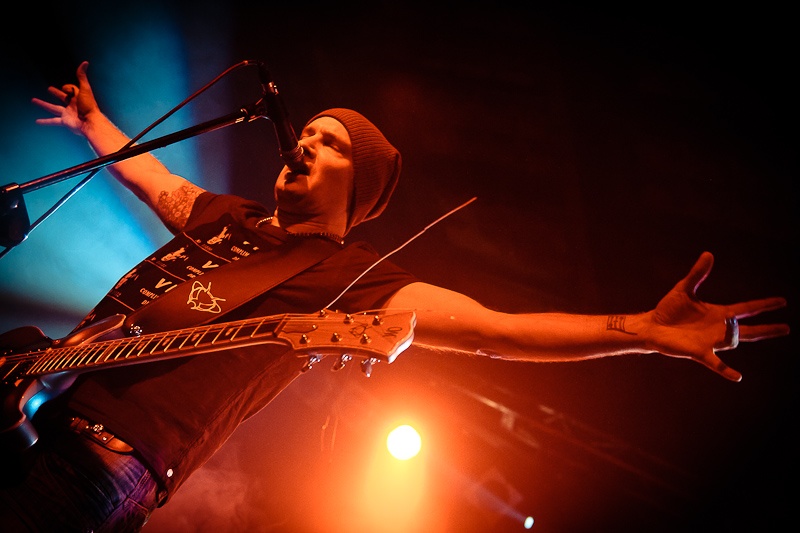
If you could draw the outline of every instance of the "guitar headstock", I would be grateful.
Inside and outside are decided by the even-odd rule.
[[[365,313],[347,314],[326,310],[312,315],[288,315],[275,330],[274,335],[291,345],[298,357],[308,357],[307,368],[328,355],[339,356],[333,370],[341,368],[348,359],[355,358],[362,359],[362,369],[369,375],[372,363],[379,361],[390,363],[413,342],[416,317],[413,311],[382,311]]]

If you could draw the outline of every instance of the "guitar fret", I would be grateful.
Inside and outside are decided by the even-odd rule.
[[[92,348],[90,344],[89,346],[77,345],[79,346],[70,347],[65,350],[65,355],[70,359],[73,366],[78,366],[81,359],[86,351]]]
[[[163,348],[163,352],[165,353],[170,350],[172,345],[175,341],[180,335],[180,333],[173,335],[170,339],[168,335],[166,338],[169,338],[169,342],[166,342],[166,344],[162,342]]]
[[[112,361],[123,360],[125,359],[125,352],[130,349],[131,344],[135,343],[135,339],[131,338],[130,339],[126,338],[115,342],[110,351],[104,356],[102,360],[98,360],[97,363],[101,364]]]
[[[68,354],[61,352],[54,354],[53,359],[54,363],[52,367],[54,369],[61,369],[65,368],[65,362],[68,358]]]
[[[199,334],[196,329],[194,330],[187,331],[185,339],[181,343],[178,347],[178,350],[189,349],[195,344],[193,343],[199,342],[203,335],[205,334],[206,330],[202,330]],[[191,346],[187,346],[187,342],[191,344]]]
[[[113,346],[100,345],[94,350],[88,351],[82,359],[80,364],[83,366],[89,366],[96,363],[96,361],[100,360],[103,356],[110,348],[113,352]]]
[[[175,351],[179,351],[184,349],[187,343],[195,334],[196,330],[192,329],[193,330],[182,330],[178,332],[174,337],[169,347],[170,350]]]
[[[263,324],[263,320],[256,322],[252,322],[245,324],[244,323],[237,334],[242,333],[249,338],[255,338],[259,328]],[[249,332],[249,334],[246,333]]]
[[[162,342],[163,344],[165,337],[166,339],[166,334],[158,334],[158,339],[154,346],[149,352],[151,355],[162,351]]]
[[[147,348],[153,337],[150,336],[139,337],[138,341],[132,349],[131,354],[127,357],[136,357],[134,358],[144,357],[145,352]]]
[[[212,338],[211,342],[204,340],[209,333],[213,334],[216,329],[214,328],[205,328],[199,336],[197,336],[192,345],[193,348],[197,348],[204,345],[209,344],[214,341]]]
[[[158,340],[156,342],[152,349],[150,349],[148,353],[152,355],[153,354],[157,351],[158,351],[165,336],[165,334],[161,333],[154,338]]]
[[[95,346],[89,345],[89,349],[83,351],[81,355],[76,361],[76,365],[81,366],[85,366],[87,359],[91,358],[93,352],[97,352],[98,349],[101,350],[104,348],[100,346]]]
[[[56,351],[52,353],[52,355],[48,356],[49,364],[42,368],[42,370],[47,371],[52,371],[58,369],[63,369],[64,361],[69,358],[69,351]]]
[[[46,371],[48,367],[52,364],[52,352],[46,352],[42,359],[37,365],[36,372],[41,372]]]
[[[173,335],[169,342],[164,348],[164,354],[172,349],[172,345],[174,344],[176,339],[181,336],[180,332],[174,335]]]
[[[42,355],[26,372],[26,374],[32,374],[36,372],[37,367],[41,366],[44,360],[45,355]]]
[[[228,327],[224,328],[223,333],[225,338],[223,339],[227,342],[232,342],[235,340],[236,336],[239,332],[243,326],[241,323],[238,327]]]
[[[61,363],[63,366],[63,368],[67,368],[70,366],[70,362],[75,352],[79,350],[77,346],[69,346],[71,347],[61,349]]]
[[[115,342],[110,345],[110,350],[104,350],[101,357],[96,358],[94,362],[96,364],[100,364],[107,361],[112,360],[118,360],[118,354],[124,350],[130,342],[126,339]]]
[[[256,335],[263,336],[274,336],[276,329],[275,320],[271,320],[268,318],[262,318],[259,323],[257,327],[253,334],[254,338]],[[266,324],[270,327],[263,333],[257,332]]]
[[[41,366],[45,361],[44,357],[47,357],[43,355],[43,356],[38,359],[26,372],[26,374],[33,374],[37,372],[37,368]]]
[[[242,322],[237,329],[237,330],[234,334],[229,340],[232,342],[240,335],[242,335],[247,336],[246,332],[249,327],[251,324],[247,322]],[[244,334],[241,332],[245,332]]]
[[[144,341],[139,349],[138,348],[137,357],[148,357],[151,353],[151,349],[150,347],[154,340],[157,342],[157,335],[150,335],[143,339]]]
[[[42,363],[38,369],[37,370],[37,371],[48,372],[53,363],[53,357],[52,353],[50,353],[44,358],[43,359]]]
[[[81,367],[90,365],[95,358],[99,355],[101,355],[108,349],[107,345],[103,344],[97,344],[84,351],[78,363]]]
[[[226,329],[226,327],[224,326],[220,326],[219,328],[219,332],[210,343],[210,345],[212,345],[216,344],[217,341],[221,334],[222,335]]]
[[[124,344],[124,348],[117,353],[114,357],[113,361],[127,360],[136,349],[141,342],[141,338],[136,337],[125,340],[127,341]]]
[[[182,340],[175,348],[179,351],[185,349],[186,343],[190,341],[196,334],[196,329],[192,329],[190,330],[183,330],[181,334]]]
[[[22,361],[19,361],[9,367],[7,372],[2,376],[2,380],[4,381],[9,379],[9,376],[14,375],[16,371],[20,366],[22,363]]]
[[[205,340],[210,333],[212,334],[216,331],[216,327],[209,327],[202,330],[199,335],[196,333],[192,335],[192,341],[191,348],[198,348],[205,345],[213,343],[213,338],[209,341]]]
[[[267,332],[263,333],[259,333],[259,335],[273,335],[275,332],[275,328],[273,324],[272,326]],[[258,329],[260,329],[263,325],[269,321],[265,318],[260,321],[258,325]],[[254,335],[256,334],[254,331]]]

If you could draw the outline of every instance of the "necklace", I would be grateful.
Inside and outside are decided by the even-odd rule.
[[[330,232],[294,232],[284,229],[287,234],[298,237],[319,237],[327,239],[342,245],[344,244],[343,237]],[[264,222],[269,222],[275,217],[270,216],[261,219],[255,223],[256,228],[259,228]]]

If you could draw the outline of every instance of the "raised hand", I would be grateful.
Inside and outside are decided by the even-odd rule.
[[[654,350],[669,356],[693,359],[726,378],[738,382],[742,377],[740,373],[729,367],[716,356],[717,352],[736,348],[739,342],[750,342],[789,334],[789,328],[787,324],[740,325],[738,320],[786,306],[784,298],[769,298],[727,305],[708,304],[699,300],[696,294],[697,289],[710,273],[714,260],[712,254],[705,252],[700,257],[687,276],[677,284],[659,303],[652,313],[653,323],[648,336]]]
[[[76,75],[79,85],[69,84],[65,85],[61,88],[49,87],[48,92],[61,102],[61,106],[33,97],[32,102],[52,114],[52,118],[37,119],[36,123],[43,125],[53,125],[66,127],[77,134],[85,136],[89,116],[93,113],[100,112],[87,77],[88,62],[84,62],[78,67]]]

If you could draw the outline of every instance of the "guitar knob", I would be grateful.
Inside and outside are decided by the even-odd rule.
[[[366,377],[370,377],[372,372],[374,362],[375,363],[379,361],[374,358],[369,358],[361,361],[361,368]]]
[[[310,355],[306,360],[305,364],[303,366],[300,371],[303,373],[307,372],[312,369],[313,365],[320,361],[321,357],[317,355]]]
[[[350,356],[343,353],[336,361],[333,366],[331,370],[335,372],[340,370],[344,368],[347,362],[353,358]]]

